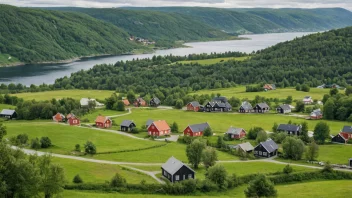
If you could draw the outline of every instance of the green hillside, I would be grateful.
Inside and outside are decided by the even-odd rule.
[[[321,31],[336,28],[341,28],[352,25],[352,14],[350,11],[340,8],[318,9],[265,9],[261,8],[257,9],[222,9],[212,8],[190,7],[182,7],[134,8],[126,8],[124,9],[137,10],[148,10],[161,11],[171,13],[177,13],[191,16],[211,26],[228,32],[245,33],[264,33],[298,31]]]
[[[160,43],[163,41],[175,41],[179,40],[186,41],[204,40],[228,38],[230,35],[219,30],[213,28],[197,20],[193,20],[190,16],[182,15],[175,13],[169,13],[150,11],[136,11],[120,9],[96,9],[92,8],[88,9],[84,8],[46,8],[51,9],[65,11],[81,12],[89,15],[93,17],[113,24],[125,30],[132,36],[145,38],[156,41]]]
[[[25,8],[19,8],[0,4],[0,61],[0,65],[4,65],[8,64],[7,58],[10,56],[15,60],[26,63],[49,62],[56,62],[61,60],[72,59],[77,57],[86,56],[108,54],[120,54],[132,51],[134,49],[140,47],[136,44],[128,41],[129,35],[124,31],[111,24],[106,23],[84,14],[41,10]]]

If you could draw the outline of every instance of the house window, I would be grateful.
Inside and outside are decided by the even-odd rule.
[[[192,174],[188,174],[188,179],[192,178]]]
[[[262,155],[262,151],[259,151],[259,155]]]
[[[263,152],[263,155],[266,156],[267,156],[267,152]]]
[[[167,172],[165,170],[164,172],[164,176],[167,176]]]
[[[186,175],[183,175],[183,180],[187,179],[186,178]]]
[[[178,181],[179,181],[180,177],[179,179],[179,175],[176,175],[175,180]]]

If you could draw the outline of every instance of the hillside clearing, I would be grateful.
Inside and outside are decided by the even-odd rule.
[[[99,90],[79,90],[75,89],[77,90],[62,90],[56,91],[36,92],[31,92],[25,93],[13,94],[13,95],[23,99],[26,100],[35,100],[39,101],[50,100],[54,98],[56,99],[69,98],[73,98],[79,100],[82,98],[91,98],[103,100],[106,98],[110,97],[114,92],[115,91]]]
[[[222,62],[231,61],[243,61],[250,58],[251,57],[246,56],[244,57],[227,57],[219,58],[209,59],[199,60],[183,61],[179,61],[176,63],[183,64],[193,64],[197,63],[201,65],[209,65],[218,63]]]

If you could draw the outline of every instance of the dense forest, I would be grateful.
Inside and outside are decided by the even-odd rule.
[[[230,87],[236,84],[269,83],[276,83],[278,87],[296,86],[298,84],[305,84],[309,86],[317,86],[324,83],[330,84],[335,83],[345,86],[351,84],[352,76],[352,27],[342,29],[327,32],[314,34],[282,43],[272,47],[251,54],[251,59],[243,61],[229,61],[212,65],[204,66],[197,64],[186,64],[172,63],[177,61],[177,57],[171,56],[160,57],[160,56],[149,59],[138,60],[123,62],[118,62],[114,65],[98,65],[87,71],[80,71],[72,74],[70,78],[66,77],[57,79],[54,85],[57,89],[61,88],[100,89],[116,90],[119,92],[125,92],[132,90],[138,93],[148,93],[153,95],[161,89],[166,88],[166,89],[178,87],[187,89],[187,91],[191,91],[203,89],[222,88]]]
[[[7,54],[12,57],[17,58],[19,61],[27,63],[57,61],[84,56],[107,54],[120,54],[128,52],[141,47],[134,43],[128,41],[129,35],[123,30],[111,24],[103,22],[87,15],[79,13],[71,13],[24,8],[19,8],[0,4],[0,54]]]
[[[128,32],[131,36],[140,37],[155,41],[161,46],[166,42],[172,42],[180,40],[185,41],[205,40],[214,39],[222,39],[229,38],[230,35],[219,30],[213,28],[199,21],[195,20],[191,17],[186,15],[182,15],[175,13],[168,13],[152,11],[136,11],[120,9],[111,9],[79,8],[46,8],[55,10],[81,12],[87,14],[93,17],[113,24],[120,28],[121,28]]]
[[[352,14],[350,11],[340,8],[318,9],[249,9],[226,9],[212,8],[190,7],[146,7],[140,8],[132,7],[125,8],[123,9],[136,10],[147,10],[160,11],[170,13],[176,13],[190,16],[211,26],[231,33],[264,33],[302,31],[322,31],[337,28],[341,28],[352,25]]]

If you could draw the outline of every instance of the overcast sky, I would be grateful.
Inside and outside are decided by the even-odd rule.
[[[201,6],[208,7],[243,8],[252,7],[287,8],[294,8],[292,7],[304,8],[339,7],[347,9],[352,10],[352,0],[0,0],[0,3],[13,5],[18,6],[38,7],[49,6],[64,6],[87,7],[110,7],[133,6],[141,7],[162,6]]]

